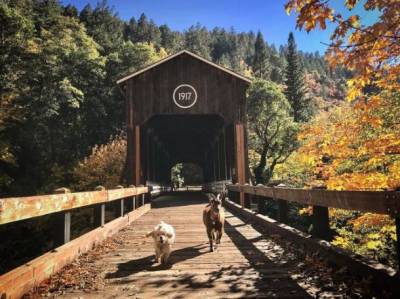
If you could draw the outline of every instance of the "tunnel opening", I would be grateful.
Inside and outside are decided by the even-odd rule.
[[[223,118],[219,115],[192,115],[156,115],[152,117],[146,122],[142,128],[142,161],[145,171],[145,177],[147,181],[151,181],[172,184],[171,169],[177,165],[182,165],[181,174],[185,174],[186,181],[181,184],[182,186],[190,184],[197,185],[218,179],[223,179],[228,176],[228,165],[226,157],[229,150],[226,145],[225,138],[225,130],[229,130],[230,126],[226,126]]]
[[[171,186],[174,191],[185,190],[187,191],[192,190],[201,190],[201,187],[204,183],[204,177],[203,170],[201,166],[195,163],[176,163],[171,169]]]

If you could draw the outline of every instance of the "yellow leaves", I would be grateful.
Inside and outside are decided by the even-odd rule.
[[[387,175],[377,172],[357,172],[353,173],[346,173],[342,175],[330,177],[327,182],[328,189],[333,190],[382,190],[388,188],[388,180]]]
[[[299,215],[302,216],[310,216],[314,213],[313,212],[312,206],[308,206],[308,207],[303,208],[298,211]]]
[[[359,232],[363,230],[369,229],[371,227],[377,227],[380,229],[386,226],[394,225],[393,224],[393,220],[387,215],[376,214],[370,213],[366,213],[361,216],[349,222],[353,225],[353,229],[355,232]],[[374,235],[371,234],[371,240]]]
[[[305,28],[307,32],[313,30],[318,24],[321,29],[326,29],[326,20],[332,21],[334,18],[334,10],[321,2],[317,1],[316,5],[309,5],[311,1],[303,0],[289,0],[284,6],[287,14],[289,15],[292,10],[299,14],[297,21],[297,28]]]
[[[27,41],[27,45],[26,49],[28,53],[35,54],[36,54],[40,53],[41,49],[41,48],[37,41],[33,39],[31,39]]]
[[[307,32],[314,29],[319,25],[322,29],[326,29],[325,20],[331,20],[337,25],[331,36],[331,44],[327,52],[327,59],[330,65],[334,68],[340,65],[353,71],[353,78],[349,81],[348,100],[352,101],[365,96],[364,92],[366,86],[378,87],[382,91],[395,92],[400,89],[400,65],[398,57],[400,57],[400,47],[398,41],[400,29],[400,17],[398,13],[400,6],[398,1],[365,1],[364,9],[372,11],[381,11],[380,16],[375,23],[365,22],[357,15],[351,15],[346,20],[339,14],[334,12],[332,8],[328,6],[329,1],[289,0],[285,7],[288,13],[293,10],[297,12],[297,28],[306,28]],[[351,11],[359,0],[346,0],[345,5]]]
[[[370,250],[378,250],[382,248],[383,247],[383,243],[381,241],[377,240],[372,240],[367,242],[367,248]]]
[[[158,53],[160,59],[162,59],[168,56],[168,54],[165,48],[161,47]]]
[[[73,189],[80,190],[88,190],[92,189],[98,185],[102,185],[108,188],[112,188],[120,184],[120,179],[122,174],[126,156],[126,139],[123,135],[119,135],[110,140],[109,143],[102,145],[93,147],[91,155],[83,160],[74,170],[74,176],[77,182]]]
[[[341,190],[373,190],[394,189],[400,187],[400,124],[396,124],[400,118],[400,100],[396,100],[395,94],[380,94],[372,96],[366,100],[357,100],[350,105],[345,103],[327,112],[323,112],[316,116],[313,122],[304,126],[298,137],[302,144],[299,152],[314,159],[314,181],[325,180],[328,189]]]
[[[347,82],[348,89],[347,92],[347,100],[351,102],[362,96],[363,96],[363,89],[366,85],[370,83],[370,80],[366,77],[362,76],[364,77],[360,77],[352,79],[348,79]]]
[[[356,28],[360,27],[359,18],[359,16],[357,15],[354,15],[350,16],[347,20],[347,21],[350,25],[351,26]],[[359,32],[358,30],[357,32]]]
[[[389,167],[388,182],[388,187],[392,189],[395,189],[400,188],[400,161],[396,161]]]
[[[397,241],[396,226],[393,224],[389,224],[391,225],[385,225],[381,228],[380,233],[383,235],[388,235],[393,241]]]
[[[288,14],[289,16],[292,9],[292,6],[288,3],[284,5],[287,16]]]
[[[342,236],[335,236],[334,240],[331,243],[334,245],[345,249],[349,249],[350,245],[350,241],[349,239]]]
[[[351,10],[352,9],[353,9],[355,5],[358,1],[359,0],[346,0],[345,3],[346,7]]]

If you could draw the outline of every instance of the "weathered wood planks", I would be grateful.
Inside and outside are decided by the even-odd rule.
[[[149,189],[146,187],[134,187],[130,188],[85,192],[59,194],[43,195],[24,197],[15,197],[0,199],[0,225],[8,223],[36,217],[59,212],[92,205],[109,202],[123,198],[137,195],[147,193]]]
[[[277,200],[284,200],[309,205],[337,208],[384,214],[395,216],[399,215],[400,211],[400,191],[336,191],[313,189],[315,190],[287,188],[259,186],[241,185],[237,184],[228,186],[228,190],[234,192],[242,192],[249,194],[266,197]]]

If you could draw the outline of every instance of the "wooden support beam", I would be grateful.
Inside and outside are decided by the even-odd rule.
[[[235,125],[235,140],[236,158],[236,162],[237,182],[242,186],[245,182],[245,156],[244,131],[244,127],[242,123],[238,123],[236,124]],[[243,208],[245,204],[244,201],[244,193],[240,191],[240,203]]]
[[[94,223],[96,227],[103,226],[104,226],[105,222],[105,204],[100,204],[95,206],[94,215]]]
[[[219,135],[217,141],[216,145],[216,149],[217,163],[217,171],[218,169],[217,176],[217,181],[221,180],[222,178],[221,171],[221,167],[220,150],[220,137]]]
[[[257,201],[257,207],[258,213],[263,214],[264,214],[265,206],[265,202],[264,198],[260,196],[254,195],[254,197]]]
[[[0,275],[0,298],[21,298],[27,292],[47,278],[61,270],[64,266],[70,263],[78,256],[94,248],[93,247],[139,218],[150,210],[150,205],[146,205],[133,212],[130,212],[126,217],[118,218],[75,239],[68,243],[46,253],[7,273]]]
[[[134,211],[136,208],[136,196],[129,197],[131,198],[131,211]],[[135,188],[135,187],[134,185],[130,185],[129,188]]]
[[[261,186],[252,186],[235,184],[227,186],[231,191],[248,193],[278,199],[282,199],[291,202],[296,202],[301,204],[321,206],[375,213],[391,215],[396,218],[400,213],[400,191],[338,191],[317,189],[280,188]]]
[[[124,215],[124,198],[122,198],[116,201],[116,213],[115,217],[123,217]],[[122,189],[125,188],[121,185],[117,185],[115,189]]]
[[[70,210],[65,212],[61,212],[54,215],[55,219],[54,234],[54,241],[56,245],[56,246],[60,246],[64,244],[69,242],[71,237],[71,214]],[[65,188],[60,188],[55,190],[56,195],[57,194],[62,194],[71,193],[69,189]]]
[[[134,143],[133,149],[134,161],[134,167],[133,184],[137,186],[141,184],[141,147],[140,130],[140,126],[136,125],[134,128],[134,139],[133,137]]]
[[[94,211],[94,223],[96,227],[103,226],[104,226],[105,222],[105,204],[103,203],[95,206]],[[97,191],[105,191],[105,187],[101,186],[99,186],[94,189]]]
[[[329,216],[328,209],[327,207],[317,206],[313,206],[313,224],[312,235],[315,237],[330,241],[332,237],[329,225]]]
[[[228,174],[227,161],[226,144],[226,137],[225,128],[223,128],[222,135],[222,149],[223,167],[223,178],[224,180],[228,180]]]
[[[278,215],[277,220],[282,223],[288,223],[288,205],[287,201],[283,200],[277,200],[278,206]]]
[[[84,192],[58,194],[42,195],[23,197],[17,197],[0,199],[0,225],[3,224],[41,216],[70,210],[87,206],[91,206],[102,203],[105,203],[139,194],[148,192],[148,187],[138,187],[136,188],[128,188],[111,190]]]

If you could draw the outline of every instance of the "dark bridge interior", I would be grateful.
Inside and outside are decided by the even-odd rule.
[[[169,182],[171,167],[178,163],[197,163],[203,170],[203,175],[205,182],[226,179],[229,173],[227,157],[232,157],[231,149],[227,148],[227,132],[232,131],[232,126],[225,126],[224,119],[218,115],[184,115],[156,115],[147,121],[142,128],[142,161],[146,179],[152,181],[165,182]]]

